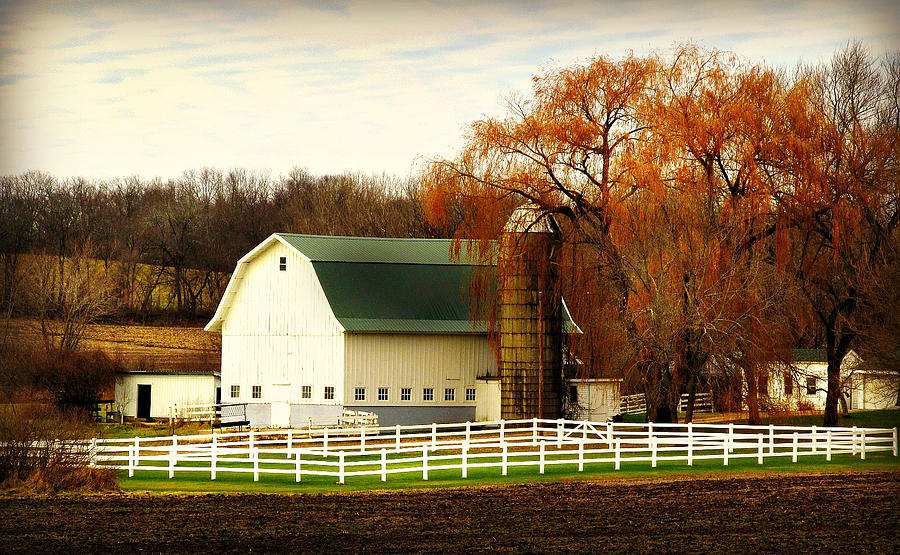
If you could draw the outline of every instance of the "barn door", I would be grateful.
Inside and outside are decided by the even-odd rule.
[[[151,397],[151,384],[137,384],[137,417],[150,419]]]
[[[290,403],[289,398],[290,384],[273,384],[272,391],[271,420],[271,426],[276,427],[285,428],[290,427]]]

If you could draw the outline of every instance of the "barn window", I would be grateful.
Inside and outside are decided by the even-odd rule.
[[[238,398],[240,395],[240,386],[238,385],[232,385],[230,389],[231,397],[234,398]]]
[[[354,397],[355,401],[365,401],[366,399],[366,389],[363,387],[356,387],[355,390]]]
[[[312,386],[308,385],[304,385],[303,387],[302,385],[302,398],[306,399],[310,399],[311,398],[312,390]]]
[[[379,387],[378,390],[378,400],[381,401],[388,401],[389,399],[389,388],[385,387]]]
[[[465,395],[465,400],[469,402],[477,400],[476,399],[476,389],[474,388],[466,388]]]
[[[411,388],[402,388],[401,391],[401,401],[410,401],[411,399]]]
[[[817,388],[817,381],[816,377],[808,377],[806,381],[806,385],[807,395],[815,395]]]
[[[454,401],[455,399],[455,389],[453,388],[445,388],[445,392],[444,397],[445,401]]]
[[[261,386],[257,385],[253,385],[255,386],[252,386],[252,398],[256,398],[257,399],[261,398]]]
[[[279,271],[286,271],[287,266],[287,262],[286,257],[279,257]]]
[[[793,395],[793,381],[792,376],[790,372],[784,372],[784,393],[789,396]]]
[[[433,401],[434,399],[434,389],[432,388],[424,388],[423,391],[423,401]]]
[[[324,391],[324,399],[329,400],[333,400],[334,398],[334,387],[332,386],[325,386]]]
[[[574,403],[578,401],[578,387],[574,385],[570,385],[569,392],[569,400]]]

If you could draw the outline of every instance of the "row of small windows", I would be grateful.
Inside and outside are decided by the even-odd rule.
[[[377,390],[377,401],[390,401],[390,388],[380,386]],[[367,397],[366,387],[357,387],[354,391],[354,401],[365,401]],[[400,388],[400,401],[412,401],[412,388]],[[422,401],[434,401],[435,395],[434,388],[423,388]],[[456,401],[456,388],[444,388],[444,401]],[[465,388],[465,401],[473,403],[476,399],[476,388]],[[333,401],[335,394],[335,388],[331,386],[324,386],[324,399]],[[251,398],[258,399],[262,398],[262,387],[254,384],[251,388]],[[301,395],[303,399],[312,399],[312,386],[304,385],[301,389]],[[230,392],[232,398],[240,398],[240,385],[231,385]]]
[[[354,390],[354,401],[367,401],[367,391],[365,387],[356,387]],[[377,401],[390,401],[390,389],[386,387],[379,387],[377,390]],[[434,388],[423,388],[422,401],[434,401],[435,397],[435,392]],[[400,401],[412,401],[412,388],[401,388],[400,393]],[[444,393],[444,401],[456,401],[456,388],[445,388]],[[476,388],[465,388],[465,401],[472,402],[476,400]]]
[[[262,389],[260,385],[255,385],[251,387],[251,397],[255,399],[260,399],[262,396]],[[334,386],[325,386],[324,391],[324,399],[329,400],[334,400]],[[304,385],[301,390],[303,399],[308,399],[312,398],[312,386],[308,385]],[[231,385],[230,392],[232,398],[240,398],[240,385]]]

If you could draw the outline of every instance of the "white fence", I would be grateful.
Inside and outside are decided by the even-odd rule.
[[[620,403],[620,414],[638,414],[646,412],[646,401],[644,393],[622,396]],[[713,412],[712,400],[712,396],[710,392],[695,393],[694,413]],[[686,393],[681,396],[678,409],[681,412],[686,412],[688,404],[689,394]]]
[[[898,441],[897,428],[834,428],[697,424],[636,424],[534,419],[526,420],[331,430],[293,430],[124,439],[91,440],[94,464],[128,471],[130,477],[137,471],[166,471],[171,479],[177,473],[208,473],[213,481],[222,472],[252,473],[254,481],[262,474],[290,474],[299,482],[303,476],[332,476],[340,483],[353,476],[379,476],[383,482],[389,474],[414,473],[427,480],[430,472],[441,470],[459,471],[464,479],[472,468],[499,468],[503,476],[513,467],[532,467],[542,474],[548,465],[576,465],[579,472],[588,464],[608,465],[618,471],[625,462],[648,462],[654,467],[661,461],[681,461],[690,466],[697,460],[716,459],[727,465],[736,458],[756,458],[759,464],[774,457],[790,457],[794,463],[800,456],[819,455],[830,461],[833,454],[850,453],[864,459],[869,452],[890,451],[897,457]]]

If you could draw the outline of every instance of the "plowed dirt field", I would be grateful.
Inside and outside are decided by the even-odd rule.
[[[637,481],[577,482],[443,490],[316,495],[80,496],[51,498],[0,498],[0,552],[172,552],[264,551],[345,552],[452,552],[461,551],[606,552],[686,551],[693,552],[789,552],[824,551],[900,553],[900,472],[872,472],[764,476],[739,475],[712,479]]]

